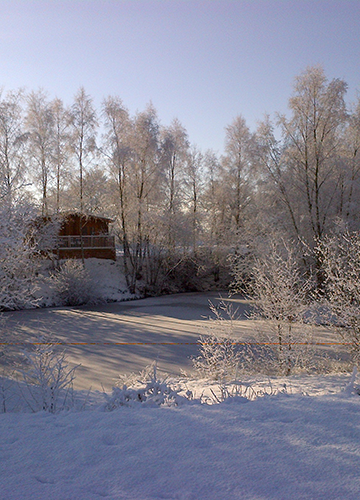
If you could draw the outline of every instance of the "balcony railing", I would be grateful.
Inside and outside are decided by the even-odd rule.
[[[94,249],[111,248],[115,248],[115,241],[114,236],[108,235],[73,235],[69,236],[58,236],[58,249],[74,249],[83,247],[85,249]],[[82,239],[82,245],[80,244]]]

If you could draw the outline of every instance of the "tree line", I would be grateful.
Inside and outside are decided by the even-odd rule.
[[[347,83],[338,78],[329,80],[320,66],[308,68],[295,78],[288,115],[264,116],[254,132],[250,130],[242,116],[238,115],[225,129],[225,147],[222,155],[210,150],[202,151],[192,144],[183,125],[175,118],[170,125],[163,126],[152,103],[132,116],[118,95],[105,98],[100,110],[96,110],[92,98],[81,87],[69,107],[59,98],[51,100],[43,89],[26,93],[23,89],[0,94],[0,200],[2,205],[10,207],[26,201],[44,216],[68,210],[108,216],[114,219],[114,230],[122,255],[128,286],[133,292],[141,281],[149,292],[161,289],[171,291],[171,279],[197,286],[206,273],[213,281],[222,283],[221,273],[228,265],[229,254],[234,266],[243,266],[246,256],[265,255],[271,240],[282,238],[300,247],[300,259],[305,271],[313,270],[320,289],[323,281],[323,267],[320,254],[316,250],[323,239],[336,231],[359,231],[360,145],[360,98],[349,107],[346,102]]]

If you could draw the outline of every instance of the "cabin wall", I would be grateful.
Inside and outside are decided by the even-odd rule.
[[[83,254],[84,258],[95,258],[116,260],[116,254],[114,236],[109,236],[109,220],[90,216],[82,216],[79,214],[68,214],[64,220],[59,231],[59,238],[69,236],[68,242],[65,238],[61,240],[62,245],[56,251],[57,255],[59,259],[82,258],[81,242],[80,235],[82,236],[83,250]],[[89,237],[99,235],[99,238],[91,238]]]
[[[84,235],[88,235],[109,234],[108,222],[105,220],[89,217],[85,218],[78,215],[71,215],[67,216],[63,223],[59,232],[59,236]]]

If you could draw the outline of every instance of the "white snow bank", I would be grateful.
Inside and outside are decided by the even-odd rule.
[[[243,404],[244,400],[233,400],[231,404],[208,405],[188,404],[178,407],[121,407],[111,412],[100,411],[64,412],[54,415],[46,413],[8,413],[0,415],[0,460],[1,464],[0,497],[9,500],[27,499],[90,500],[103,498],[135,500],[166,499],[210,500],[214,499],[275,500],[283,499],[356,500],[360,497],[360,428],[359,424],[360,396],[343,391],[335,395],[310,396],[282,394],[260,398]]]

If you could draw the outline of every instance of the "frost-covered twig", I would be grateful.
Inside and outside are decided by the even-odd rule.
[[[28,370],[19,370],[22,375],[27,388],[27,395],[22,390],[22,394],[29,406],[34,411],[43,410],[52,413],[56,412],[67,407],[69,394],[72,390],[76,367],[70,368],[64,352],[60,353],[54,352],[52,344],[45,343],[36,347],[34,351],[24,351],[23,353],[29,366]]]

